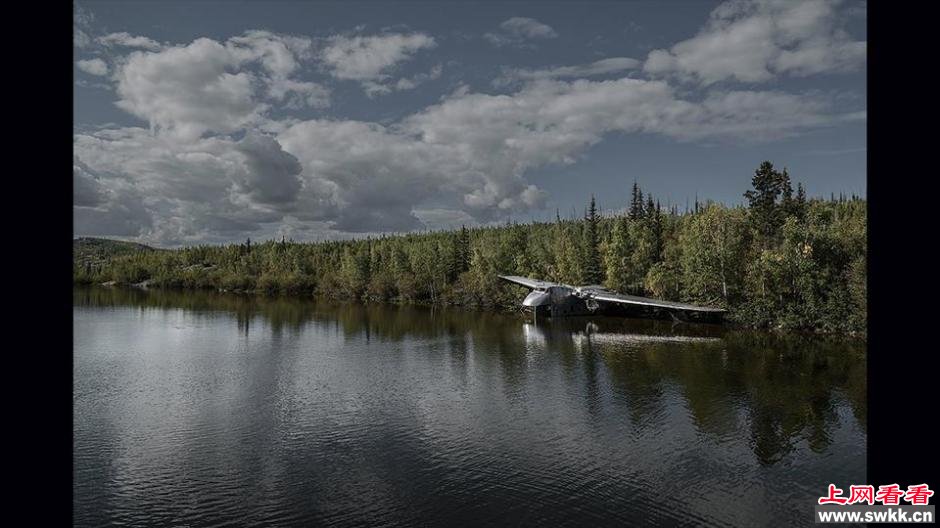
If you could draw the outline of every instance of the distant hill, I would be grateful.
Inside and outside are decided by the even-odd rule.
[[[145,252],[160,251],[159,249],[139,243],[100,238],[86,237],[73,239],[73,260],[76,264],[101,262],[113,257],[140,252]]]

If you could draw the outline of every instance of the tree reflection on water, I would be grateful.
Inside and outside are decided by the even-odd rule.
[[[847,402],[861,431],[866,429],[866,350],[864,342],[793,334],[786,335],[732,330],[712,326],[677,325],[661,321],[579,318],[534,324],[517,315],[408,305],[338,303],[323,300],[223,294],[206,291],[173,291],[86,287],[73,290],[74,306],[133,306],[142,309],[182,309],[200,318],[234,314],[238,331],[248,335],[260,321],[274,333],[301,333],[310,324],[328,325],[345,336],[390,343],[415,338],[446,338],[446,359],[466,382],[468,358],[472,355],[500,369],[506,391],[519,390],[525,381],[535,357],[550,352],[569,378],[583,380],[586,411],[600,413],[602,382],[610,385],[612,405],[622,407],[635,431],[656,428],[664,416],[668,391],[680,393],[698,432],[717,441],[732,435],[749,434],[749,446],[761,465],[771,466],[785,459],[803,440],[811,451],[820,453],[831,444],[833,432],[841,426],[837,406]]]

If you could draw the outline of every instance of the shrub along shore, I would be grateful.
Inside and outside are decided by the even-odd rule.
[[[765,161],[755,172],[745,205],[730,207],[713,202],[697,203],[687,211],[663,207],[634,183],[631,204],[619,215],[600,215],[592,198],[583,218],[519,224],[365,238],[359,240],[298,243],[286,240],[161,250],[135,244],[97,239],[76,239],[72,278],[79,284],[145,284],[149,287],[222,290],[297,295],[321,295],[343,299],[416,302],[505,308],[517,306],[522,295],[518,288],[499,281],[497,274],[512,274],[571,284],[603,284],[613,290],[671,300],[726,307],[732,322],[749,327],[863,334],[866,326],[867,201],[856,197],[807,198],[800,185],[794,191],[788,174]]]

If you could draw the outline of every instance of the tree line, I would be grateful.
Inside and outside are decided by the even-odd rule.
[[[794,189],[788,172],[764,161],[755,171],[745,204],[731,207],[708,201],[680,213],[677,207],[664,208],[634,182],[629,206],[622,214],[600,215],[592,196],[583,218],[540,222],[366,238],[358,240],[297,243],[287,240],[214,246],[202,245],[167,251],[136,251],[93,261],[74,261],[74,282],[133,284],[145,281],[152,287],[195,288],[304,295],[321,295],[345,299],[439,303],[507,308],[517,306],[522,292],[498,279],[497,274],[514,274],[571,284],[600,284],[621,292],[729,308],[731,320],[746,326],[818,330],[832,332],[864,332],[866,321],[867,201],[857,197],[808,198],[801,184]]]

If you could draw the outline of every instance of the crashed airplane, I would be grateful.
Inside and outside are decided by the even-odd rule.
[[[519,276],[499,275],[500,279],[529,288],[531,291],[522,302],[523,309],[531,310],[535,318],[546,317],[562,317],[588,315],[616,315],[634,317],[670,318],[681,321],[720,323],[727,311],[721,308],[707,307],[616,293],[599,285],[575,286],[538,280]]]

